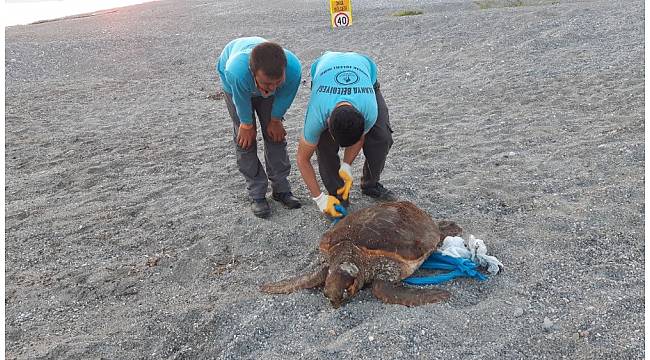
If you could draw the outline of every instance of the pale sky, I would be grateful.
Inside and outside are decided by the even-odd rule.
[[[26,24],[41,20],[46,20],[101,10],[114,8],[152,1],[153,0],[44,0],[3,0],[2,18],[4,26],[9,26]]]

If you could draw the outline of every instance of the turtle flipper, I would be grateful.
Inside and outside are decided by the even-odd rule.
[[[423,288],[425,289],[405,287],[400,282],[390,282],[379,280],[373,280],[372,291],[373,295],[383,302],[393,304],[399,304],[407,306],[417,306],[430,303],[434,303],[446,300],[450,297],[450,293],[443,290],[432,288]]]
[[[272,283],[262,285],[259,289],[263,292],[273,294],[284,294],[291,293],[298,290],[317,287],[323,285],[327,276],[328,270],[328,264],[323,264],[317,269],[310,273]]]

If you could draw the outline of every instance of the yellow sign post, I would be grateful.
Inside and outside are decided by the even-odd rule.
[[[352,21],[352,17],[351,0],[330,0],[331,25],[335,28],[338,27],[346,27],[351,25]]]

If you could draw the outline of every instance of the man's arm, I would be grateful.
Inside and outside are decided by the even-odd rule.
[[[353,179],[351,172],[351,165],[354,160],[359,153],[363,146],[364,136],[362,136],[360,140],[356,143],[352,145],[345,148],[343,161],[340,165],[339,174],[340,177],[344,182],[343,186],[337,189],[337,195],[341,196],[341,198],[345,200],[349,200],[350,191],[352,187]]]
[[[299,141],[296,158],[298,167],[302,177],[310,193],[312,198],[318,197],[321,193],[320,187],[313,167],[311,163],[311,158],[317,147],[305,141],[303,137]]]
[[[278,119],[282,118],[294,100],[301,82],[301,66],[299,60],[291,53],[287,51],[287,65],[285,71],[285,82],[281,87],[277,89],[273,103],[271,115],[274,118]]]
[[[250,95],[250,91],[247,91],[240,78],[232,72],[226,69],[226,77],[231,85],[233,101],[240,121],[240,125],[237,137],[237,142],[241,148],[246,149],[250,148],[254,143],[256,135],[256,130],[252,115],[253,115],[252,105]]]
[[[235,105],[240,122],[244,124],[253,124],[253,113],[250,90],[245,87],[242,80],[238,78],[237,74],[233,73],[226,69],[226,76],[232,88],[232,92],[233,102]]]
[[[365,133],[358,142],[346,148],[345,148],[344,152],[343,161],[349,165],[351,165],[358,155],[363,147],[365,135]]]
[[[344,215],[336,209],[336,205],[340,205],[340,201],[335,196],[331,196],[322,192],[321,191],[317,180],[316,175],[310,160],[317,146],[310,144],[301,138],[299,142],[297,156],[297,164],[303,178],[303,179],[309,190],[312,198],[315,202],[320,210],[322,212],[332,217],[339,218]]]

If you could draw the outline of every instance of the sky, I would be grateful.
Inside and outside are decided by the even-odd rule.
[[[9,26],[29,24],[36,21],[53,19],[73,15],[80,14],[130,5],[147,2],[153,0],[44,0],[3,0],[2,19],[5,27]]]

